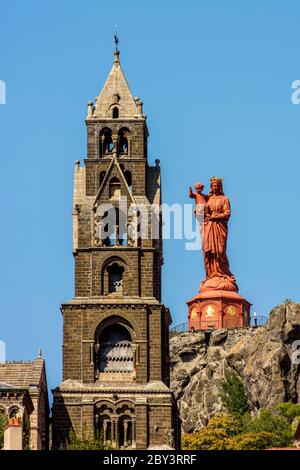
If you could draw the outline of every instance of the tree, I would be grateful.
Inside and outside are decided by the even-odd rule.
[[[0,412],[0,450],[3,448],[4,444],[4,433],[7,423],[7,417],[4,413]]]
[[[292,427],[286,418],[271,410],[261,409],[259,415],[252,419],[249,412],[242,415],[237,413],[233,414],[224,414],[215,416],[209,421],[208,425],[196,433],[182,435],[182,448],[186,450],[259,450],[276,447],[284,447],[291,446],[293,441],[293,436]]]
[[[285,447],[291,445],[293,441],[293,435],[291,427],[289,422],[284,417],[279,415],[273,411],[268,409],[261,409],[258,416],[250,420],[245,424],[244,429],[245,432],[253,433],[257,434],[262,432],[271,433],[274,435],[273,447]]]
[[[83,432],[83,436],[81,438],[77,436],[76,435],[74,431],[71,431],[69,437],[69,442],[67,446],[67,450],[104,450],[104,447],[102,437],[100,436],[93,437],[91,438],[86,431]],[[106,449],[108,448],[106,445]]]
[[[277,447],[278,442],[278,438],[275,433],[265,432],[253,433],[243,433],[233,437],[226,440],[225,446],[226,450],[261,450],[270,448]]]
[[[226,439],[236,435],[241,432],[240,421],[236,416],[225,414],[221,414],[211,418],[207,426],[196,433],[182,435],[182,448],[185,450],[224,450],[225,448]]]
[[[291,402],[284,402],[286,403],[281,403],[276,406],[276,409],[281,416],[283,416],[291,423],[295,418],[300,417],[300,403],[295,404]]]
[[[245,394],[244,385],[241,379],[236,372],[232,371],[226,371],[224,379],[221,382],[221,387],[222,389],[221,394],[221,398],[226,410],[230,413],[242,415],[248,411],[247,399]]]

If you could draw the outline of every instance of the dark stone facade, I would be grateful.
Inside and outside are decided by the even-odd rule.
[[[71,430],[78,435],[101,436],[111,447],[144,449],[156,446],[178,447],[180,433],[176,405],[169,387],[169,326],[171,319],[169,311],[161,302],[161,269],[162,261],[161,214],[158,215],[159,238],[138,237],[138,223],[133,220],[134,234],[121,240],[117,232],[104,241],[97,236],[97,227],[102,223],[96,210],[102,205],[108,203],[119,209],[120,196],[127,196],[126,211],[133,205],[144,204],[150,222],[147,231],[151,233],[151,204],[161,204],[159,161],[153,168],[148,165],[147,154],[148,130],[140,99],[132,97],[119,62],[119,54],[115,51],[115,62],[107,81],[95,104],[89,102],[87,123],[87,157],[84,168],[76,161],[74,181],[73,232],[75,267],[75,298],[61,306],[64,323],[63,338],[63,382],[54,390],[53,417],[53,448],[65,447]]]

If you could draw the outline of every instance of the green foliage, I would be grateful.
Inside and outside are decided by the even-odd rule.
[[[290,423],[297,417],[300,417],[300,403],[295,404],[291,402],[284,402],[286,403],[281,403],[276,406],[276,409],[280,415],[284,416]]]
[[[182,434],[182,450],[221,450],[225,448],[226,439],[237,434],[241,431],[240,422],[241,421],[232,415],[221,414],[223,415],[214,416],[209,422],[207,426],[197,433],[189,434]]]
[[[246,432],[253,433],[257,434],[263,432],[274,434],[277,437],[275,438],[272,447],[285,447],[291,445],[293,440],[293,435],[290,424],[284,417],[277,414],[267,409],[261,409],[259,415],[251,420],[245,425],[244,430]]]
[[[222,389],[221,394],[221,398],[224,405],[228,413],[242,415],[249,410],[248,409],[247,399],[245,395],[244,385],[240,377],[235,372],[231,371],[227,371],[224,378],[221,382],[221,387]]]
[[[191,434],[183,434],[182,439],[182,448],[185,450],[257,450],[275,447],[284,447],[291,446],[293,441],[293,433],[290,424],[286,418],[271,410],[261,409],[259,415],[252,419],[249,412],[242,415],[237,413],[233,414],[224,414],[216,416],[211,419],[206,427],[195,433]]]
[[[4,433],[7,423],[7,416],[3,413],[0,412],[0,450],[3,448],[4,444]]]
[[[31,450],[30,443],[30,435],[28,430],[24,430],[22,434],[22,446],[23,450]]]
[[[67,448],[69,450],[104,450],[103,440],[102,440],[101,436],[97,436],[93,438],[89,437],[88,433],[85,431],[83,434],[82,438],[76,436],[75,432],[71,430],[69,437],[69,442]],[[108,449],[107,445],[104,449]]]
[[[263,432],[257,433],[243,433],[233,437],[226,440],[225,446],[226,450],[261,450],[274,447],[278,447],[278,438],[275,433]]]

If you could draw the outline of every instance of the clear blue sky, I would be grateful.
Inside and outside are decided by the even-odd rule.
[[[300,107],[291,103],[291,82],[300,78],[299,45],[300,4],[296,1],[254,0],[246,2],[225,0],[150,1],[114,1],[0,0],[0,79],[7,83],[7,105],[0,105],[1,198],[0,271],[1,319],[0,339],[7,341],[7,359],[33,359],[40,346],[47,361],[48,382],[52,388],[61,381],[62,320],[59,305],[73,296],[73,269],[71,217],[74,161],[86,156],[86,102],[99,94],[112,65],[114,24],[118,24],[122,65],[134,96],[143,98],[150,134],[150,163],[160,157],[163,175],[164,202],[188,204],[187,187],[201,179],[208,189],[208,178],[215,174],[224,177],[224,188],[231,201],[232,209],[228,247],[232,271],[236,275],[241,294],[253,303],[252,311],[264,316],[286,297],[299,301],[299,226],[299,151]],[[187,313],[185,302],[196,293],[203,274],[201,252],[184,251],[185,240],[165,242],[165,262],[163,276],[163,299],[172,311],[174,325],[186,321]]]

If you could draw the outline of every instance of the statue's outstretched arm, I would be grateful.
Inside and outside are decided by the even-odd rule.
[[[194,193],[193,192],[191,187],[189,187],[189,197],[192,198],[196,198],[196,194]]]

